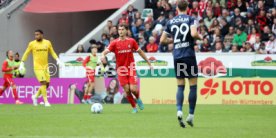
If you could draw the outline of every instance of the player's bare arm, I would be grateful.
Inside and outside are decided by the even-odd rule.
[[[150,69],[153,69],[153,67],[147,57],[143,51],[144,50],[138,49],[137,52],[147,63],[149,65]]]
[[[164,45],[166,45],[172,43],[173,43],[173,39],[169,38],[168,37],[167,33],[165,32],[163,32],[160,39],[160,43]]]
[[[191,28],[191,36],[195,39],[203,40],[201,39],[203,39],[203,36],[198,33],[197,30],[197,26],[195,25],[193,25],[189,28]]]
[[[106,59],[106,55],[111,52],[107,49],[106,49],[102,52],[101,57],[101,62],[103,63],[107,62],[105,61]]]

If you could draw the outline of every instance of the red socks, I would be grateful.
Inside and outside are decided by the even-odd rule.
[[[83,99],[86,100],[87,100],[87,95],[84,95]]]
[[[13,92],[14,99],[17,100],[18,100],[18,95],[16,89],[13,89],[12,93]]]
[[[132,95],[132,94],[128,95],[127,94],[127,98],[129,102],[133,108],[136,108],[136,103]]]
[[[84,95],[83,99],[86,100],[90,99],[92,96],[93,95]]]

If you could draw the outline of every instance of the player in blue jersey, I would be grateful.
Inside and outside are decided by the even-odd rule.
[[[194,114],[197,98],[197,80],[198,74],[197,76],[198,70],[197,63],[194,48],[194,39],[203,39],[202,36],[197,33],[197,25],[196,20],[192,17],[186,14],[188,7],[188,2],[183,0],[179,0],[177,6],[178,16],[174,17],[173,19],[169,20],[163,33],[160,39],[161,44],[165,44],[174,43],[173,55],[174,59],[175,76],[176,76],[178,88],[176,96],[177,106],[177,118],[181,127],[185,128],[185,123],[183,122],[182,115],[183,117],[182,109],[184,98],[185,78],[189,79],[190,91],[188,99],[189,103],[189,114],[186,121],[189,125],[193,127]],[[167,37],[171,36],[172,38]]]

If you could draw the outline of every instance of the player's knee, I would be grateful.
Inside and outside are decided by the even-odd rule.
[[[131,95],[131,91],[129,90],[126,91],[125,89],[125,92],[127,96]]]
[[[134,93],[137,93],[137,89],[135,88],[131,88],[130,91]]]

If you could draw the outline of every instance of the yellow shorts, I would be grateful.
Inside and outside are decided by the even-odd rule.
[[[43,81],[50,82],[50,75],[48,70],[34,70],[34,72],[38,81],[41,82]]]

